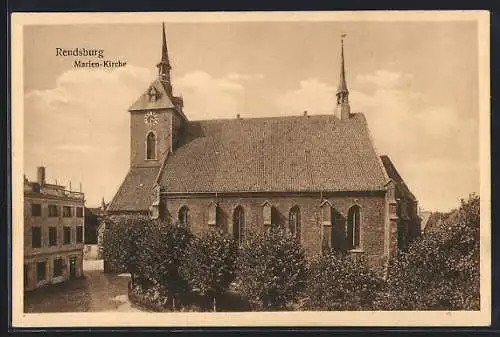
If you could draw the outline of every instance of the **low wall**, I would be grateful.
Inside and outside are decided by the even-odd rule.
[[[145,310],[150,311],[159,312],[166,311],[166,309],[162,306],[161,305],[152,303],[147,299],[143,296],[134,292],[132,289],[131,285],[131,281],[129,281],[128,286],[128,297],[130,301],[133,305]]]

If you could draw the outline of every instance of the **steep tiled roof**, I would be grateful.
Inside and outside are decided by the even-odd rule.
[[[426,212],[421,212],[419,215],[421,219],[421,228],[422,232],[425,231],[426,228],[428,224],[432,213],[428,211],[424,211]]]
[[[139,110],[154,109],[160,109],[173,108],[175,107],[166,90],[160,80],[156,79],[151,84],[145,92],[130,106],[129,111]],[[158,98],[151,100],[149,95],[153,95],[156,94]]]
[[[415,196],[413,195],[407,186],[403,179],[398,172],[391,160],[387,155],[383,155],[380,157],[389,178],[393,180],[396,184],[401,193],[407,197],[408,197],[413,200],[416,200]]]
[[[159,109],[174,109],[185,121],[187,118],[182,110],[182,102],[182,98],[180,97],[173,96],[171,89],[166,87],[167,83],[163,83],[159,79],[155,79],[150,85],[147,90],[143,92],[139,98],[129,107],[129,111],[139,111]]]
[[[374,191],[383,190],[385,182],[384,174],[377,155],[371,143],[365,118],[362,114],[353,114],[349,120],[342,121],[332,115],[320,115],[292,117],[214,120],[188,122],[183,138],[178,147],[168,158],[160,179],[161,186],[170,192],[284,192],[331,191]]]
[[[155,184],[158,172],[160,168],[159,166],[153,167],[131,167],[122,184],[107,209],[107,211],[147,211],[152,203],[154,194],[152,189]]]

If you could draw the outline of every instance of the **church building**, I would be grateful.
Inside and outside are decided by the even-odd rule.
[[[153,218],[172,218],[188,225],[194,233],[218,229],[230,233],[241,243],[251,233],[265,230],[271,226],[280,226],[290,232],[304,247],[308,256],[320,253],[323,248],[332,248],[365,255],[370,263],[379,264],[420,234],[417,201],[387,155],[379,156],[374,149],[365,115],[351,112],[344,65],[344,45],[342,37],[339,84],[336,97],[332,97],[332,113],[324,115],[305,115],[262,118],[241,118],[238,114],[234,119],[190,120],[183,110],[183,98],[173,95],[165,30],[163,26],[161,61],[157,64],[158,76],[129,109],[131,154],[129,171],[107,209],[110,214],[148,214]]]

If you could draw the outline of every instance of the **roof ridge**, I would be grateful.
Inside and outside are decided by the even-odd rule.
[[[306,116],[300,115],[294,115],[272,116],[264,116],[258,117],[242,118],[244,117],[236,118],[221,118],[209,119],[193,120],[189,120],[189,123],[204,122],[230,121],[237,121],[254,120],[277,119],[302,119],[313,118],[328,117],[336,118],[338,122],[348,122],[352,120],[358,116],[365,116],[361,111],[356,113],[351,113],[352,117],[348,120],[341,120],[333,114],[311,114]]]

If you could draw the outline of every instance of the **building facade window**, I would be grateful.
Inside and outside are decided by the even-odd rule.
[[[59,277],[63,275],[64,262],[62,258],[56,258],[54,259],[53,272],[53,277]]]
[[[36,268],[37,282],[40,282],[46,280],[46,265],[47,267],[46,261],[41,261],[36,263]]]
[[[48,205],[49,215],[49,217],[57,217],[59,212],[58,211],[58,206],[56,205]]]
[[[63,217],[72,217],[72,207],[70,206],[63,206]]]
[[[263,206],[263,221],[264,225],[269,226],[267,225],[272,225],[272,206],[270,203],[266,202]]]
[[[240,243],[242,243],[244,239],[245,234],[244,217],[244,210],[242,206],[238,206],[234,209],[233,214],[233,236],[236,241]]]
[[[63,243],[66,245],[71,244],[71,227],[67,226],[64,226],[63,229]]]
[[[280,227],[281,224],[280,219],[280,215],[277,209],[268,201],[266,201],[263,205],[263,222],[265,226]]]
[[[41,248],[42,238],[41,227],[37,226],[38,227],[32,227],[32,248]]]
[[[333,230],[333,225],[331,220],[332,212],[332,204],[327,199],[320,204],[321,211],[322,223],[322,251],[328,251],[332,248]]]
[[[82,243],[83,241],[83,226],[77,226],[76,229],[76,243]]]
[[[42,215],[41,208],[41,204],[31,204],[31,215],[34,216],[40,216]]]
[[[218,204],[214,202],[212,202],[209,204],[208,213],[208,224],[212,226],[214,226],[218,224],[220,215],[219,214],[220,211],[219,208]]]
[[[149,132],[147,135],[146,144],[146,159],[149,160],[155,160],[156,158],[156,137],[154,133],[153,132]]]
[[[187,206],[182,206],[179,210],[178,215],[178,219],[179,223],[184,225],[188,225],[188,220],[189,210]]]
[[[49,246],[56,246],[57,244],[57,227],[52,226],[50,227],[49,228]]]
[[[296,239],[296,240],[300,242],[301,238],[301,217],[300,210],[299,206],[296,205],[290,209],[289,216],[289,231]]]
[[[77,207],[76,210],[76,216],[81,218],[82,216],[83,218],[83,207]]]
[[[348,213],[346,231],[346,240],[348,249],[356,249],[360,248],[360,229],[361,225],[360,210],[360,206],[354,205],[349,209]]]

